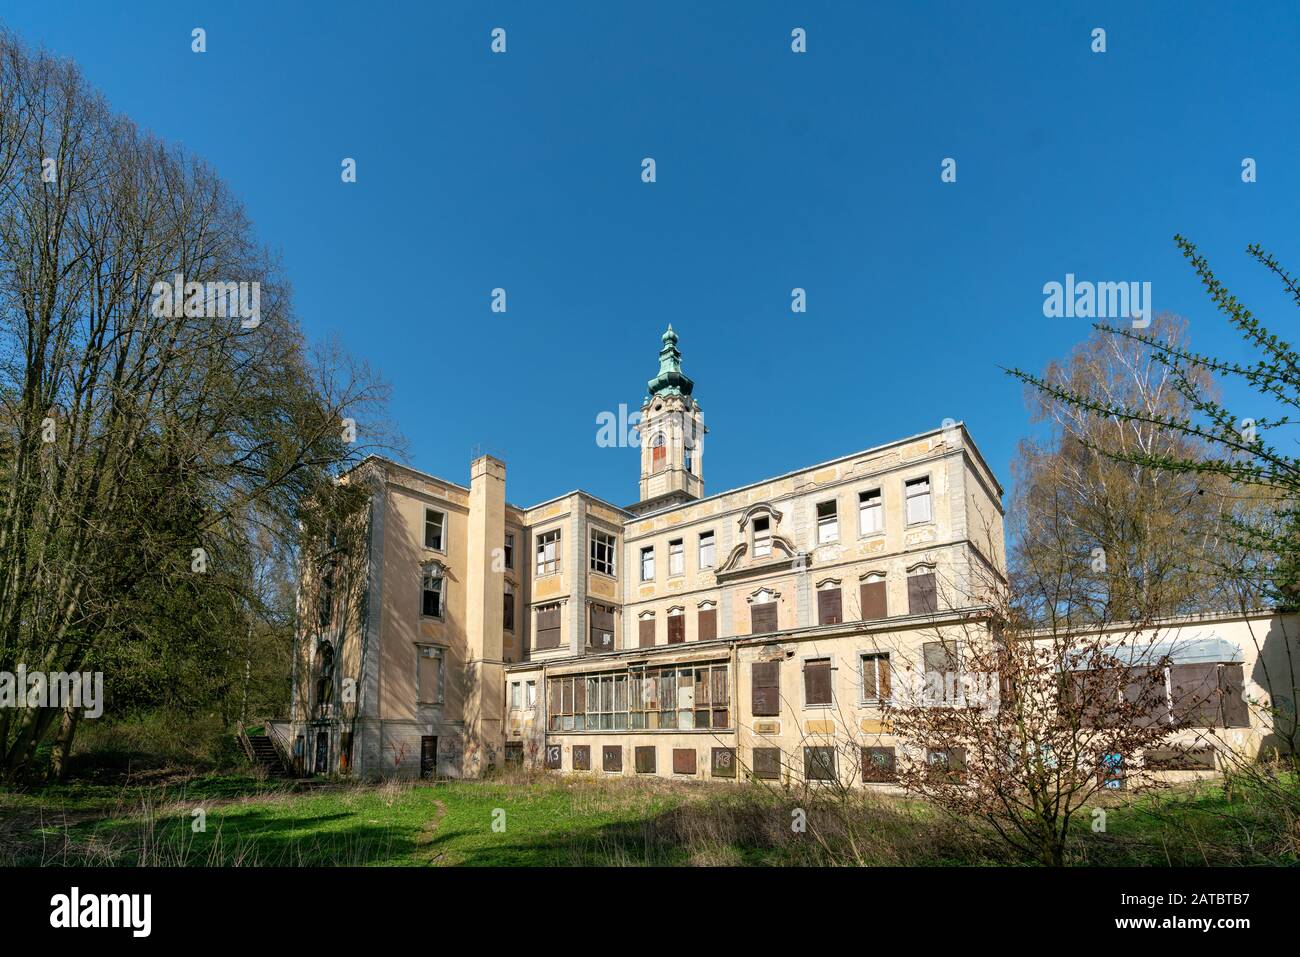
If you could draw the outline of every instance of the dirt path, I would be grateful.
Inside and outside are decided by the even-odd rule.
[[[416,839],[417,848],[413,855],[418,862],[435,866],[443,863],[445,856],[443,852],[435,850],[431,845],[437,830],[447,813],[446,805],[442,801],[434,799],[436,814],[422,826],[420,835]]]

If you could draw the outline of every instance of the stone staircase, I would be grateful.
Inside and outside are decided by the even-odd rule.
[[[269,777],[282,778],[288,778],[292,776],[285,766],[269,735],[244,735],[243,739],[246,743],[245,749],[250,761],[265,768]]]

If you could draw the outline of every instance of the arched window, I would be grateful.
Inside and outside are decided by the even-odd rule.
[[[652,472],[658,472],[662,470],[666,467],[666,443],[663,433],[657,433],[652,442]]]

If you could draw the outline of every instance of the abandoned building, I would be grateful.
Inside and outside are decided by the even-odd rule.
[[[278,746],[302,773],[475,776],[493,766],[518,763],[566,772],[732,780],[738,777],[888,782],[897,745],[880,707],[913,673],[957,669],[946,635],[981,621],[980,589],[1004,574],[1002,489],[961,422],[712,495],[704,495],[703,416],[670,326],[641,411],[639,501],[620,507],[577,489],[527,508],[506,501],[506,464],[490,455],[472,461],[468,487],[372,456],[345,477],[369,490],[353,585],[341,585],[328,561],[321,563],[320,587],[302,590],[293,714],[269,727]],[[1185,663],[1214,669],[1241,694],[1259,694],[1259,634],[1282,627],[1280,616],[1265,614],[1167,623],[1160,637],[1184,633],[1195,649]],[[1266,732],[1244,711],[1227,717],[1235,747],[1258,746]]]

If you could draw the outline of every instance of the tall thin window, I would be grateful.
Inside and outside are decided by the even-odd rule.
[[[426,507],[425,512],[424,537],[424,548],[443,551],[444,547],[445,514],[435,509]]]
[[[549,532],[539,535],[536,540],[536,554],[537,572],[539,576],[558,572],[560,564],[560,539],[561,533],[558,528]]]
[[[615,536],[593,528],[591,535],[590,556],[590,566],[592,570],[611,576],[615,575]]]
[[[422,596],[421,612],[424,617],[441,618],[443,611],[443,576],[440,568],[431,567],[425,569],[422,576]]]
[[[865,536],[883,531],[883,516],[882,493],[880,488],[859,493],[859,508],[860,534]]]
[[[929,522],[932,518],[930,487],[930,481],[928,476],[906,481],[905,488],[907,521],[908,525]]]
[[[662,470],[666,467],[666,446],[664,437],[662,433],[655,435],[652,445],[652,472],[658,472]]]
[[[817,539],[819,545],[839,541],[837,506],[836,501],[832,500],[817,505]]]
[[[648,546],[641,549],[640,554],[640,581],[646,582],[653,581],[655,576],[654,559],[654,546]]]
[[[713,531],[700,533],[699,540],[699,569],[712,568],[715,563],[715,536]]]
[[[684,574],[684,540],[678,539],[669,542],[669,575],[675,576]]]
[[[435,646],[422,645],[417,647],[418,654],[417,693],[418,702],[424,704],[441,704],[443,699],[443,656],[442,649]]]
[[[504,584],[503,607],[503,629],[509,631],[513,631],[514,627],[515,601],[514,589],[512,584],[508,580]]]
[[[514,551],[515,537],[513,533],[507,532],[504,537],[503,560],[505,569],[510,570],[514,570]]]
[[[754,557],[764,557],[771,555],[771,546],[770,519],[766,516],[758,516],[753,521],[753,551]]]

